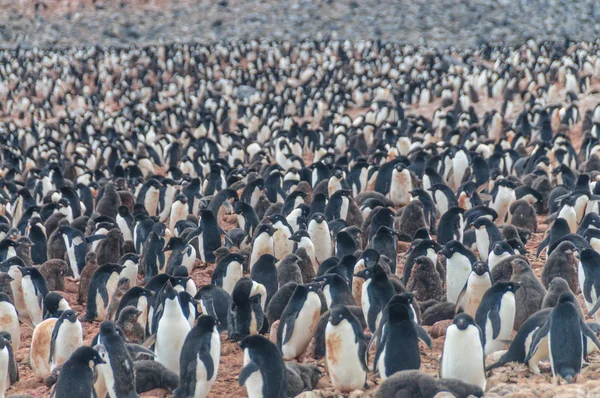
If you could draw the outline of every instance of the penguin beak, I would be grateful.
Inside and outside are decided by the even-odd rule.
[[[574,253],[574,257],[578,259],[580,258],[580,254],[578,250],[574,250],[573,255]]]

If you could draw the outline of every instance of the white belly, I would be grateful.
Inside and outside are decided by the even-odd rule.
[[[318,321],[320,317],[321,302],[318,295],[313,292],[309,292],[306,301],[294,322],[294,327],[293,332],[288,342],[282,346],[282,351],[284,360],[291,360],[296,358],[304,353],[314,335]],[[284,325],[283,336],[285,337],[286,330]]]
[[[0,302],[0,331],[5,331],[10,333],[14,352],[18,352],[20,345],[20,327],[17,313],[14,306],[7,302]]]
[[[309,228],[308,232],[315,248],[315,255],[318,262],[320,263],[332,256],[332,248],[333,248],[330,235],[327,227],[321,225],[325,223],[324,221],[322,224],[313,223],[309,224]]]
[[[486,342],[485,351],[486,355],[497,351],[506,350],[506,345],[505,341],[510,340],[514,324],[515,312],[515,298],[513,293],[506,293],[502,298],[500,309],[500,318],[501,326],[500,331],[496,339],[493,339],[493,330],[492,325],[489,319],[486,322]]]
[[[483,351],[480,342],[478,329],[473,326],[469,326],[465,331],[461,331],[454,325],[450,325],[447,330],[444,346],[440,374],[443,379],[454,378],[480,387],[485,391],[486,382],[483,357]]]
[[[477,248],[482,261],[487,261],[489,253],[489,249],[490,243],[489,236],[487,232],[485,226],[475,230]]]
[[[249,398],[263,398],[263,386],[264,382],[260,371],[255,371],[251,376],[246,379],[245,385]],[[243,363],[244,366],[250,362],[250,358],[247,350],[244,350],[244,354]]]
[[[132,261],[127,261],[125,264],[125,268],[121,271],[120,276],[120,278],[125,278],[129,279],[130,285],[132,287],[137,285],[138,265],[136,264]]]
[[[273,238],[267,234],[264,233],[259,235],[255,242],[254,241],[253,246],[250,263],[250,270],[252,267],[261,256],[265,254],[269,254],[274,255],[274,245]]]
[[[61,365],[70,358],[70,357],[76,349],[83,345],[82,325],[78,320],[74,323],[64,320],[60,328],[57,336],[51,369],[52,370]]]
[[[188,321],[180,310],[179,312],[167,317],[163,316],[159,322],[157,333],[155,349],[156,360],[163,364],[165,367],[179,375],[180,368],[179,367],[181,350],[186,337],[191,328]],[[173,312],[178,311],[175,308]]]
[[[35,289],[32,281],[29,275],[22,278],[22,285],[24,301],[31,320],[35,326],[42,322],[43,316],[42,307],[39,305],[38,298],[35,293]]]
[[[359,346],[351,325],[347,320],[344,320],[335,326],[328,322],[326,329],[326,341],[327,345],[326,358],[329,371],[332,383],[336,389],[346,392],[352,391],[363,388],[366,378],[366,373],[359,358]],[[337,348],[334,350],[330,349],[333,347]]]
[[[456,303],[460,294],[466,283],[471,271],[471,264],[467,257],[459,254],[454,254],[447,262],[447,271],[446,275],[447,281],[447,301],[450,302]]]
[[[236,283],[240,280],[243,275],[243,269],[242,264],[236,261],[229,264],[226,271],[226,274],[223,279],[223,289],[231,295]]]

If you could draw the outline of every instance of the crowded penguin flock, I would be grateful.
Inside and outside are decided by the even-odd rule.
[[[600,343],[600,143],[600,99],[594,88],[600,73],[600,42],[527,42],[518,47],[483,46],[470,50],[439,50],[371,41],[320,40],[294,43],[258,41],[160,45],[141,48],[0,49],[0,398],[21,389],[23,367],[51,397],[129,398],[159,388],[176,397],[239,396],[272,398],[322,395],[324,391],[353,396],[432,397],[443,391],[460,398],[494,393],[487,379],[506,366],[524,363],[524,376],[542,374],[554,383],[577,383],[581,373],[594,362]],[[241,364],[224,372],[222,355],[226,346]],[[15,358],[19,350],[28,352],[21,362]],[[214,383],[229,383],[217,394]]]

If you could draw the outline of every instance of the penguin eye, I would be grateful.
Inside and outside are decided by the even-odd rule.
[[[342,314],[339,314],[338,317],[340,319],[342,319],[343,315],[342,317]]]

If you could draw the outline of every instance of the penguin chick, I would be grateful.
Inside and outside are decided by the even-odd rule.
[[[395,226],[397,230],[407,235],[412,238],[419,229],[428,227],[424,215],[423,204],[418,200],[412,200],[408,205],[401,209],[401,214],[397,221]]]
[[[288,397],[294,397],[299,395],[303,392],[315,389],[319,380],[322,376],[322,374],[318,367],[312,364],[302,364],[294,362],[286,362],[287,380],[288,383],[287,392]]]
[[[542,270],[541,279],[543,285],[546,289],[554,278],[559,277],[563,278],[568,284],[571,291],[575,293],[579,291],[579,284],[577,271],[579,262],[579,251],[571,241],[563,241],[556,247],[548,257]]]
[[[414,292],[416,300],[424,302],[431,299],[439,301],[443,300],[445,293],[443,288],[443,284],[433,262],[426,256],[420,256],[415,260],[411,274],[406,287],[409,292]]]
[[[542,303],[542,309],[551,308],[555,307],[557,305],[559,297],[564,294],[569,295],[575,296],[566,280],[560,277],[554,277],[547,287],[547,291]],[[584,318],[584,314],[580,304],[579,304],[578,300],[574,300],[574,303],[581,317]]]
[[[530,265],[525,261],[521,259],[517,259],[512,262],[512,273],[511,282],[517,282],[520,286],[515,295],[516,305],[516,310],[514,324],[514,329],[517,331],[529,316],[540,310],[546,291],[534,273]]]
[[[125,306],[120,312],[116,324],[124,333],[127,340],[131,342],[131,343],[140,344],[144,341],[145,336],[145,332],[143,326],[137,321],[142,312],[133,306]]]
[[[277,278],[278,286],[282,286],[290,282],[294,282],[301,285],[303,280],[301,271],[298,263],[300,259],[297,255],[293,254],[287,254],[279,263],[277,267]]]
[[[429,375],[421,371],[415,370],[405,370],[394,374],[381,383],[375,394],[375,398],[401,397],[422,398],[430,398],[436,396],[440,393],[449,393],[456,397],[484,397],[484,391],[478,386],[456,379],[435,379]]]
[[[87,252],[85,259],[85,266],[82,271],[80,276],[78,292],[78,297],[77,301],[80,305],[84,303],[87,298],[87,295],[90,282],[94,273],[98,267],[97,256],[95,252]]]
[[[139,360],[134,362],[135,379],[136,393],[141,394],[154,389],[163,389],[171,393],[176,389],[179,383],[179,377],[159,362],[154,360]]]
[[[38,267],[40,272],[46,281],[47,286],[50,291],[65,291],[64,282],[64,277],[68,270],[68,266],[66,262],[62,260],[57,259],[53,259],[47,261]]]

